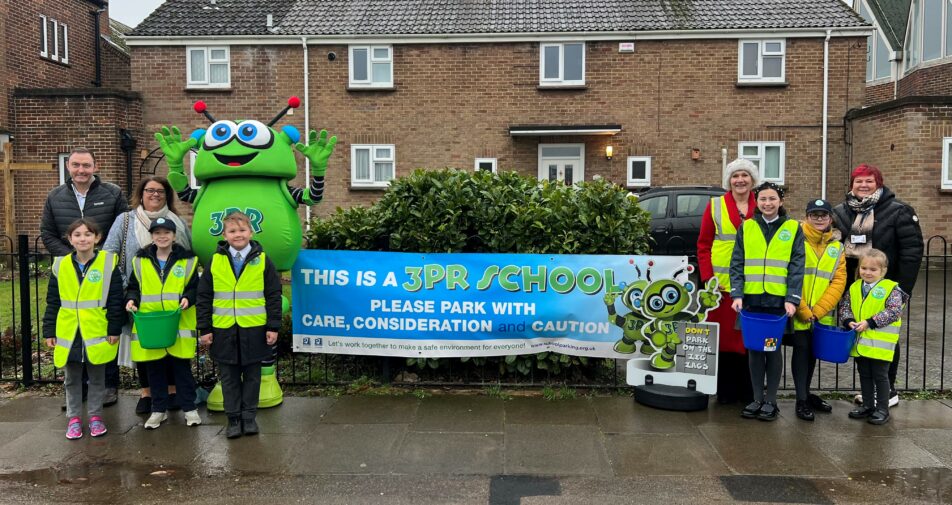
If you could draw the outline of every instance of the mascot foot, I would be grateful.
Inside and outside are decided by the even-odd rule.
[[[646,355],[651,355],[657,352],[655,348],[647,341],[643,341],[640,350],[641,354]]]
[[[283,393],[277,379],[274,366],[262,367],[261,385],[259,392],[259,403],[258,408],[268,408],[276,406],[283,402]]]
[[[660,352],[651,358],[651,367],[657,370],[668,370],[674,367],[674,363],[673,358],[671,360],[667,360]]]
[[[615,343],[614,347],[614,351],[618,353],[625,354],[630,354],[635,352],[635,342],[628,343],[623,340],[620,340]]]

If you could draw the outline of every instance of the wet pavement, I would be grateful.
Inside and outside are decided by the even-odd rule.
[[[626,397],[592,397],[554,401],[523,397],[504,399],[465,395],[401,396],[288,397],[282,406],[259,412],[260,435],[231,441],[223,437],[224,415],[200,411],[205,424],[188,428],[180,411],[158,430],[143,430],[144,418],[134,415],[135,396],[123,395],[118,406],[106,409],[107,436],[67,441],[60,399],[24,396],[0,401],[0,503],[215,503],[240,498],[243,503],[424,503],[499,504],[751,502],[794,503],[938,503],[952,500],[952,401],[903,401],[887,425],[878,427],[848,419],[849,403],[834,400],[834,412],[807,423],[794,418],[792,401],[781,401],[781,419],[771,424],[739,417],[740,405],[722,406],[713,402],[708,410],[690,413],[661,411],[639,405]]]

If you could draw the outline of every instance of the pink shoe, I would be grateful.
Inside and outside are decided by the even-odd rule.
[[[105,435],[107,431],[105,424],[99,416],[95,416],[90,419],[89,427],[90,425],[90,435],[93,437],[99,437]]]
[[[68,426],[66,434],[66,438],[70,440],[80,439],[83,435],[82,423],[80,417],[74,417],[69,419]]]

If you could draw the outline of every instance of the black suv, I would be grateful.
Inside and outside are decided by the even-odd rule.
[[[702,217],[706,207],[712,197],[724,195],[726,190],[716,186],[663,186],[651,188],[638,194],[638,205],[651,215],[651,236],[653,240],[652,253],[662,255],[688,255],[692,263],[696,262],[697,244]]]

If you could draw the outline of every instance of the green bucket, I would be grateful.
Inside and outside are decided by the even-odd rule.
[[[163,349],[172,346],[175,342],[177,337],[181,310],[177,309],[173,311],[160,311],[145,313],[140,311],[132,313],[135,322],[139,345],[145,349]]]

